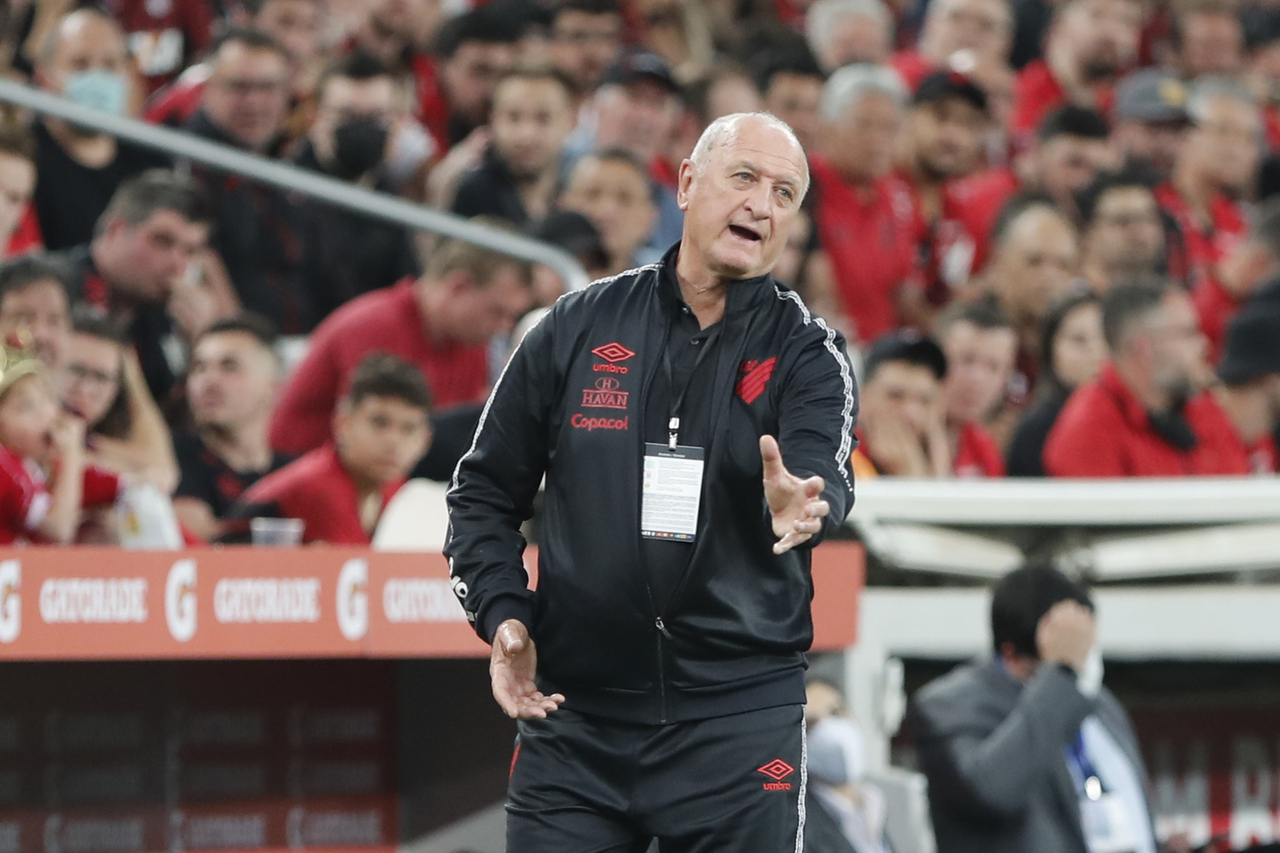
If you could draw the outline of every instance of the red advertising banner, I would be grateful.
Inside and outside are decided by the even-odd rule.
[[[0,661],[200,658],[471,657],[488,655],[488,647],[475,636],[451,588],[446,561],[440,554],[374,552],[355,548],[266,549],[229,547],[178,552],[142,552],[105,548],[0,550]],[[856,639],[857,596],[863,585],[865,561],[859,544],[830,542],[815,550],[813,559],[815,651],[846,648]]]

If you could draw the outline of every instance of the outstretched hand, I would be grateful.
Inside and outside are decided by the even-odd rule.
[[[518,620],[509,619],[500,624],[494,636],[492,645],[490,671],[493,695],[504,712],[511,718],[545,718],[549,712],[557,709],[565,697],[560,694],[545,696],[536,687],[536,649],[525,625]]]
[[[821,530],[822,521],[830,512],[830,505],[820,497],[825,486],[823,478],[816,475],[803,480],[786,470],[776,438],[764,434],[759,441],[763,467],[763,481],[766,500],[771,516],[773,533],[779,538],[772,551],[779,555],[805,542]]]

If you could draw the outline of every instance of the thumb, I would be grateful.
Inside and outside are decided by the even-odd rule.
[[[523,650],[525,644],[523,634],[510,625],[502,625],[499,631],[501,648],[504,655],[511,656],[515,656]]]
[[[815,475],[803,481],[801,486],[806,499],[811,500],[818,498],[821,494],[825,486],[825,481],[821,476]]]
[[[765,434],[760,437],[760,448],[763,467],[763,474],[766,479],[771,479],[786,474],[777,440],[773,436]]]

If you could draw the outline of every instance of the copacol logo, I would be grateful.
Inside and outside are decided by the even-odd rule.
[[[14,558],[0,562],[0,643],[11,643],[19,636],[21,628],[21,600],[19,592],[21,577],[21,566],[19,561]]]
[[[365,559],[353,558],[344,563],[338,576],[336,609],[339,628],[344,638],[350,641],[357,641],[364,637],[368,630],[369,612],[367,587],[368,583],[368,565]]]
[[[195,592],[196,582],[196,561],[192,559],[181,559],[174,563],[168,575],[165,591],[165,612],[167,625],[173,638],[179,642],[187,642],[195,636],[197,625],[197,604]]]

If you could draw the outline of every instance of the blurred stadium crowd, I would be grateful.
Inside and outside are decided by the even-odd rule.
[[[812,186],[776,274],[844,336],[864,362],[858,474],[939,477],[1275,474],[1280,404],[1280,204],[1280,6],[1216,0],[488,0],[63,0],[10,0],[2,34],[10,75],[82,105],[179,128],[195,136],[559,244],[597,278],[657,259],[679,236],[678,167],[707,123],[730,112],[768,110],[792,124],[810,155]],[[110,541],[104,517],[125,482],[170,495],[187,542],[246,539],[254,516],[302,518],[305,541],[367,542],[385,503],[408,475],[447,480],[522,318],[553,301],[564,287],[554,273],[450,240],[438,240],[119,141],[88,128],[8,110],[0,132],[0,329],[9,344],[0,400],[0,489],[3,541]]]

